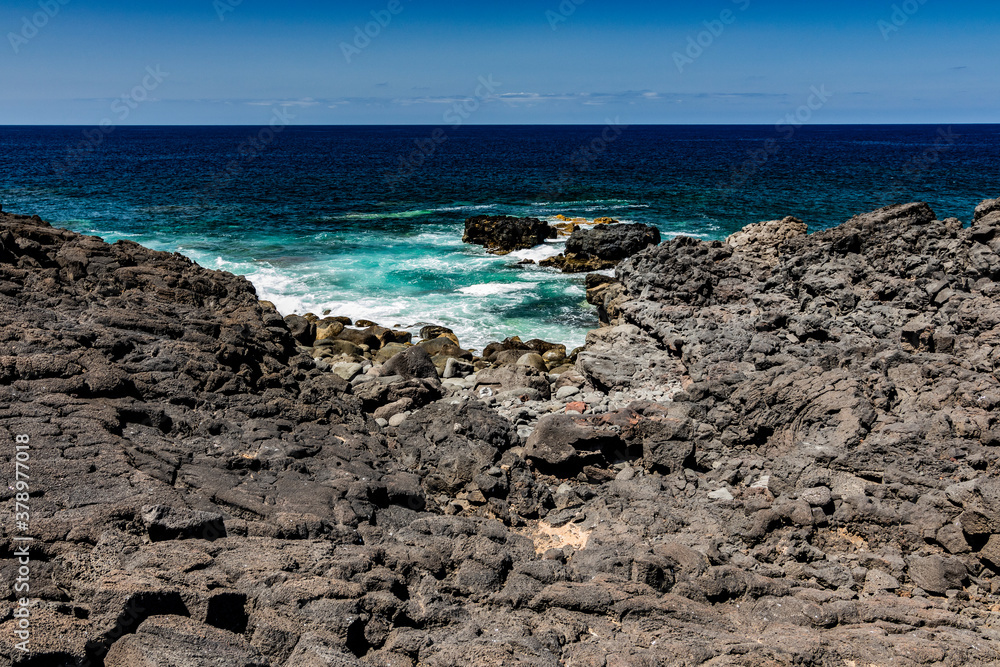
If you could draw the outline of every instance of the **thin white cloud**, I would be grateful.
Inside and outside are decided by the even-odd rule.
[[[254,106],[269,106],[292,107],[309,107],[317,105],[321,103],[312,98],[303,98],[296,100],[268,100],[252,101],[246,102],[247,105]]]

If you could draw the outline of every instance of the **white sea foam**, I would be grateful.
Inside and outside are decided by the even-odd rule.
[[[405,219],[425,216],[433,214],[434,210],[413,210],[409,211],[403,211],[379,213],[351,213],[340,216],[336,216],[332,217],[328,216],[320,219],[327,221],[362,221],[386,219]]]
[[[467,205],[448,207],[444,207],[433,209],[436,212],[446,212],[471,211],[492,210],[498,208],[498,204],[484,204],[482,205]]]
[[[558,255],[564,250],[564,239],[558,239],[529,249],[514,251],[505,257],[521,260],[533,260],[536,262]]]
[[[461,288],[456,291],[469,296],[487,296],[507,294],[518,291],[537,287],[539,283],[533,282],[530,283],[524,282],[522,283],[497,283],[479,284]]]

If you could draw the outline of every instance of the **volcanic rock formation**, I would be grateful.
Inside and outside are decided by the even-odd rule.
[[[539,341],[510,339],[473,358],[456,345],[445,365],[457,374],[442,381],[435,357],[451,344],[445,334],[411,347],[406,335],[373,325],[345,335],[351,322],[323,322],[282,318],[243,278],[204,269],[182,257],[57,230],[37,218],[0,214],[0,428],[8,515],[14,517],[14,436],[30,435],[29,526],[0,523],[6,580],[18,576],[17,537],[30,536],[30,654],[0,644],[0,665],[224,666],[403,665],[1000,665],[1000,480],[997,473],[1000,335],[1000,200],[980,205],[971,226],[937,218],[924,203],[890,207],[807,236],[793,218],[752,228],[724,243],[676,238],[623,261],[614,281],[589,285],[606,323],[575,354]],[[368,363],[365,373],[330,362],[345,354]],[[19,621],[7,613],[0,628],[11,639]],[[388,419],[374,413],[388,405],[405,408]]]

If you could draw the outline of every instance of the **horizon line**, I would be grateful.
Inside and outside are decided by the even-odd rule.
[[[929,121],[918,122],[806,123],[799,127],[890,126],[919,126],[942,125],[965,126],[1000,126],[1000,121],[980,122],[969,122]],[[285,127],[315,128],[320,127],[356,127],[365,128],[388,127],[444,127],[442,123],[378,123],[368,124],[354,123],[340,124],[318,123],[290,124]],[[467,127],[598,127],[608,123],[547,123],[466,123],[452,130],[458,130]],[[633,123],[627,127],[773,127],[775,123]],[[257,127],[261,124],[183,123],[170,123],[166,124],[129,124],[113,126],[117,128],[211,127]],[[0,124],[0,128],[91,128],[97,125],[76,123],[60,124],[51,123],[41,124]]]

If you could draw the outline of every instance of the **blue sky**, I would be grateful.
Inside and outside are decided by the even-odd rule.
[[[932,123],[999,122],[1000,86],[996,86],[1000,57],[995,4],[954,0],[795,2],[780,0],[718,0],[698,3],[636,2],[601,0],[515,0],[481,3],[436,0],[385,0],[329,2],[242,0],[2,0],[0,10],[0,124],[262,124],[279,115],[295,124],[440,124],[457,113],[469,123],[603,123],[618,117],[622,123],[775,123],[795,112],[815,123]],[[366,28],[375,37],[357,37]]]

